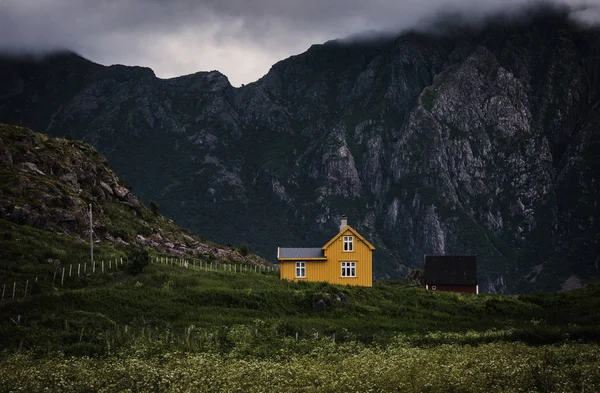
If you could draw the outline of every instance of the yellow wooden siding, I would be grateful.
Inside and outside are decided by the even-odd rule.
[[[304,261],[306,265],[306,278],[295,278],[296,261],[280,261],[280,278],[295,281],[325,281],[334,284],[347,285],[372,286],[372,252],[367,245],[354,235],[354,252],[343,252],[343,236],[352,236],[351,231],[340,235],[325,251],[325,256],[329,259],[326,261],[312,261],[308,260]],[[341,262],[356,262],[356,277],[341,277]]]

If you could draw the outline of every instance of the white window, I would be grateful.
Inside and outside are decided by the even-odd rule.
[[[356,262],[342,262],[341,265],[341,276],[344,277],[356,277]]]
[[[306,276],[306,269],[305,262],[296,262],[296,278],[305,278]]]
[[[344,252],[352,252],[353,250],[353,236],[344,236],[343,239],[344,249],[343,247]]]

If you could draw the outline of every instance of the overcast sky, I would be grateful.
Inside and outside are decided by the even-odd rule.
[[[527,4],[532,4],[532,0],[0,0],[0,52],[40,52],[59,49],[72,50],[91,60],[105,65],[116,64],[149,66],[161,79],[201,71],[218,70],[227,75],[233,85],[252,82],[264,75],[275,62],[304,51],[311,45],[369,30],[398,31],[415,26],[441,12],[457,12],[469,18],[476,18],[499,10],[514,11]],[[576,17],[591,22],[600,21],[600,0],[551,0],[581,8]]]

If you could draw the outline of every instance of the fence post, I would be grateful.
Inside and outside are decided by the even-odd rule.
[[[14,300],[16,288],[16,282],[14,282],[13,287],[13,292],[12,297]]]
[[[112,266],[112,260],[109,260],[109,272],[111,270]]]
[[[24,294],[24,298],[26,298],[28,286],[28,280],[27,278]]]
[[[1,300],[3,303],[5,293],[6,285],[7,284],[3,284],[2,298]]]
[[[54,272],[52,285],[54,285],[56,277],[57,270],[55,268],[55,272]]]
[[[72,263],[70,266],[69,273],[69,277],[73,276],[72,275]]]
[[[92,269],[92,273],[95,273],[95,261],[94,259]]]
[[[62,270],[61,285],[62,286],[64,282],[65,269],[63,266]]]
[[[84,275],[86,273],[87,269],[87,263],[84,263]]]
[[[78,263],[78,267],[77,274],[79,278],[80,276],[80,263]]]

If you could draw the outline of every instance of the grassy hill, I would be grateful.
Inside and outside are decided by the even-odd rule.
[[[81,288],[71,289],[57,286],[53,292],[30,296],[26,300],[5,302],[1,308],[3,316],[20,317],[19,325],[5,319],[2,323],[1,345],[6,348],[29,348],[47,353],[48,346],[71,353],[77,353],[85,342],[87,349],[100,354],[106,353],[111,345],[131,345],[131,341],[125,340],[120,344],[116,337],[126,328],[132,335],[147,329],[162,338],[167,330],[180,339],[190,327],[217,340],[235,340],[231,332],[240,327],[274,340],[298,336],[302,338],[317,336],[336,337],[337,341],[357,340],[366,343],[386,344],[397,334],[408,335],[418,342],[430,340],[428,332],[440,332],[455,340],[476,343],[490,341],[523,341],[535,344],[562,342],[565,338],[596,342],[600,336],[599,324],[600,285],[592,285],[584,289],[568,293],[511,296],[454,294],[429,291],[396,283],[378,283],[372,288],[341,287],[322,283],[294,283],[280,280],[276,273],[235,272],[187,268],[154,263],[141,275],[131,275],[126,272],[106,273],[102,280],[77,283]],[[460,336],[466,332],[476,332],[475,336]],[[260,339],[252,347],[260,347]]]
[[[392,282],[379,282],[372,288],[342,287],[319,283],[282,282],[275,273],[233,272],[152,263],[142,274],[134,275],[122,271],[105,275],[102,281],[80,283],[80,288],[62,288],[0,305],[0,377],[7,391],[21,387],[26,391],[41,391],[45,388],[73,391],[231,391],[363,391],[371,385],[372,391],[481,391],[486,387],[496,391],[595,391],[600,385],[600,373],[595,365],[600,361],[599,327],[600,283],[572,292],[514,296],[465,294],[433,292]],[[576,389],[586,380],[585,389]],[[103,369],[114,370],[103,375]]]
[[[89,145],[83,142],[49,137],[18,126],[0,124],[0,285],[18,282],[23,290],[27,279],[34,283],[35,278],[49,275],[60,269],[89,261],[89,206],[93,209],[94,253],[97,261],[125,258],[132,249],[144,247],[152,253],[197,260],[266,265],[267,261],[249,253],[242,247],[224,246],[215,244],[180,227],[176,223],[160,214],[159,207],[148,208],[134,194],[130,187],[111,170],[105,158]]]

